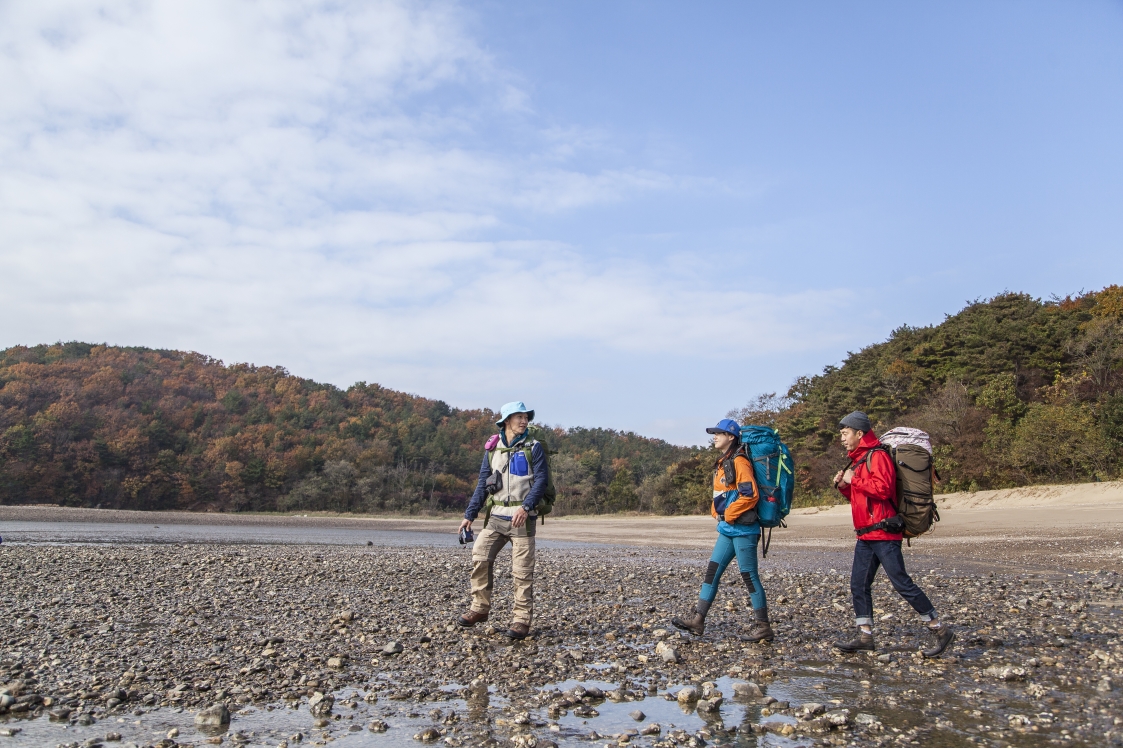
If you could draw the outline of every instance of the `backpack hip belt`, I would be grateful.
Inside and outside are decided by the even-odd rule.
[[[894,515],[875,524],[861,528],[855,529],[856,536],[861,536],[872,532],[885,530],[890,533],[902,533],[904,529],[904,520],[898,515]]]

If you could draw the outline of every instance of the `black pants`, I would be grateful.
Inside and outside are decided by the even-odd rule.
[[[901,549],[901,541],[868,541],[858,540],[855,547],[851,578],[851,589],[857,625],[873,625],[872,585],[879,568],[883,566],[894,588],[926,622],[936,618],[935,609],[928,597],[914,582],[906,571]]]

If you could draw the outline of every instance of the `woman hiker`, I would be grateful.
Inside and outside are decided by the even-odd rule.
[[[714,445],[721,454],[714,467],[711,513],[718,521],[716,541],[693,614],[687,618],[673,617],[672,625],[700,636],[704,633],[706,615],[715,598],[721,577],[729,563],[736,557],[741,576],[750,595],[754,617],[748,632],[748,641],[773,640],[774,634],[769,623],[765,593],[757,570],[757,548],[761,532],[756,509],[759,496],[750,461],[739,448],[740,440],[740,427],[733,419],[723,419],[714,427],[705,430],[713,436]]]

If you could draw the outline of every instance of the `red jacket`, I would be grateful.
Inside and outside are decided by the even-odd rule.
[[[850,485],[841,485],[839,490],[850,502],[855,530],[878,523],[896,514],[896,469],[890,456],[884,451],[876,451],[870,459],[871,470],[866,467],[866,453],[880,443],[873,431],[864,434],[859,446],[847,454],[854,465],[854,475]],[[903,534],[878,530],[859,536],[860,540],[871,541],[902,540]]]

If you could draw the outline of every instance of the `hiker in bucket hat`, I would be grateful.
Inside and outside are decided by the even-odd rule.
[[[713,442],[720,455],[713,467],[711,515],[718,520],[716,542],[706,569],[698,600],[691,615],[687,617],[673,617],[672,625],[700,636],[704,633],[707,613],[716,597],[720,580],[728,564],[736,557],[741,577],[749,594],[753,612],[753,620],[746,635],[749,642],[770,641],[775,637],[769,621],[766,598],[757,568],[757,550],[761,532],[756,507],[759,500],[759,493],[750,461],[741,445],[740,428],[736,421],[726,418],[706,430],[713,438]]]
[[[475,539],[472,554],[471,590],[472,602],[470,609],[456,620],[461,627],[470,627],[489,618],[494,581],[493,566],[500,550],[509,542],[512,546],[512,576],[514,588],[512,621],[506,633],[511,639],[524,639],[529,632],[533,610],[533,579],[535,556],[536,507],[543,498],[548,484],[548,463],[543,445],[528,435],[529,422],[534,419],[534,411],[518,400],[503,405],[496,425],[500,431],[487,441],[476,488],[470,500],[459,528],[469,533],[481,509],[485,510],[484,528]]]

